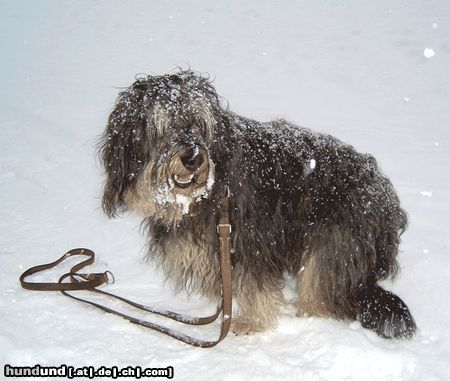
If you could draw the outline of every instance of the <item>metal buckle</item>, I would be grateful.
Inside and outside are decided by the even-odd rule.
[[[229,231],[229,234],[233,233],[232,232],[231,224],[218,224],[217,227],[217,233],[220,233],[220,228],[223,227],[228,227]]]

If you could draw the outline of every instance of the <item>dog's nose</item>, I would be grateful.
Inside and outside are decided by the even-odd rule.
[[[180,157],[180,159],[184,167],[190,171],[193,172],[200,168],[204,161],[204,157],[199,147],[198,146],[194,146],[187,149],[184,154]]]

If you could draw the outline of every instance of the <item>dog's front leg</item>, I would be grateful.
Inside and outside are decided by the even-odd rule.
[[[274,329],[277,327],[279,310],[284,301],[283,295],[280,286],[276,285],[264,285],[259,287],[253,279],[244,279],[239,282],[235,288],[236,292],[237,303],[239,308],[237,316],[232,323],[232,329],[234,333],[239,335],[244,334],[250,334],[260,332],[269,329]]]

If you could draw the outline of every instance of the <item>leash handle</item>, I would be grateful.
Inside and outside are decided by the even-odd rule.
[[[78,271],[94,262],[95,256],[94,252],[92,250],[84,248],[76,248],[67,252],[56,261],[46,264],[35,266],[25,271],[20,277],[20,282],[22,287],[29,290],[40,291],[69,291],[94,289],[104,283],[109,283],[109,271],[102,273],[78,273]],[[72,267],[69,273],[65,274],[58,282],[31,282],[24,280],[28,277],[39,272],[47,270],[55,267],[67,259],[75,256],[85,256],[88,258],[83,261],[78,263]],[[66,276],[70,276],[72,281],[71,283],[62,283],[61,279]]]
[[[229,200],[226,196],[220,198],[219,207],[219,220],[217,226],[221,275],[222,294],[216,312],[209,316],[196,318],[170,311],[163,312],[153,308],[132,301],[123,297],[98,289],[101,284],[114,282],[114,278],[110,270],[102,273],[78,273],[81,269],[93,263],[96,255],[92,250],[84,248],[71,249],[56,261],[46,264],[35,266],[25,271],[20,277],[20,282],[23,288],[36,291],[59,291],[66,296],[90,305],[109,313],[119,316],[133,323],[165,334],[192,346],[206,348],[215,346],[227,336],[231,325],[232,303],[232,282],[230,252],[231,248],[231,225],[229,219]],[[141,310],[159,315],[188,325],[205,325],[214,322],[222,313],[222,321],[219,339],[210,341],[195,338],[178,331],[150,322],[135,318],[95,302],[75,296],[67,292],[79,290],[85,290],[105,295],[121,301]],[[57,282],[32,282],[24,280],[33,274],[53,268],[68,258],[75,256],[87,256],[85,260],[74,265],[68,273],[62,275]],[[68,277],[71,282],[64,282]]]

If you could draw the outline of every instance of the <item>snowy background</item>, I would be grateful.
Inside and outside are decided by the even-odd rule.
[[[42,365],[175,367],[175,379],[222,380],[450,380],[450,372],[450,52],[450,4],[449,0],[247,1],[36,1],[0,0],[0,270],[0,365]],[[56,293],[38,293],[21,289],[17,278],[29,266],[52,261],[70,248],[84,246],[94,249],[98,257],[95,268],[113,270],[117,283],[107,288],[140,301],[198,315],[212,311],[215,304],[203,299],[174,295],[159,272],[143,260],[145,240],[139,231],[139,220],[131,215],[108,221],[99,208],[103,173],[96,157],[96,144],[120,87],[131,85],[136,73],[164,73],[190,65],[193,70],[211,73],[218,91],[236,112],[262,121],[282,117],[333,135],[378,158],[382,170],[391,178],[410,217],[410,226],[403,238],[400,257],[402,272],[396,281],[384,285],[398,293],[409,305],[420,329],[414,340],[402,342],[385,341],[354,323],[315,318],[301,319],[293,317],[293,308],[285,308],[277,331],[246,337],[231,336],[214,349],[196,349],[75,302]],[[198,336],[214,337],[219,327],[193,330]],[[46,274],[46,279],[55,278],[64,268]]]

